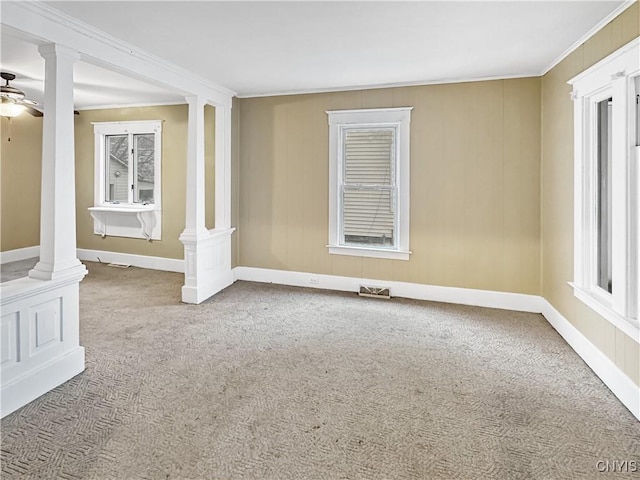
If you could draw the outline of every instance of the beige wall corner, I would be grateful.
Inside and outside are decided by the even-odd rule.
[[[0,219],[0,251],[5,251],[40,245],[40,220],[42,145],[42,137],[43,119],[25,113],[12,119],[1,118],[0,186],[1,190]]]
[[[640,4],[636,2],[546,74],[542,79],[542,238],[542,295],[585,336],[637,384],[640,385],[640,346],[574,297],[572,289],[567,283],[573,279],[573,161],[573,103],[570,97],[571,87],[565,82],[617,49],[640,35]]]
[[[264,98],[240,99],[240,164],[239,265],[285,270],[531,294],[540,294],[540,78],[521,79]],[[328,239],[328,131],[326,110],[390,107],[412,106],[411,135],[411,201],[410,249],[414,252],[409,261],[329,255],[326,246]]]
[[[238,229],[240,208],[239,204],[240,200],[240,119],[241,112],[240,107],[241,103],[237,98],[233,98],[232,111],[231,110],[232,120],[232,141],[231,150],[232,158],[231,173],[232,177],[231,208],[231,226],[237,229],[232,235],[231,242],[232,247],[231,258],[231,266],[234,268],[239,265],[239,238],[242,232]]]

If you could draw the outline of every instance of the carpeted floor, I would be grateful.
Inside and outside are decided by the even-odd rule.
[[[179,303],[182,275],[131,268],[121,269],[88,263],[90,274],[81,284],[81,343],[86,347],[87,371],[2,420],[2,479],[302,479],[601,479],[597,461],[640,461],[640,424],[539,315],[398,299],[386,300],[368,299],[349,294],[239,282],[198,307]],[[613,478],[638,478],[638,473],[617,473]]]

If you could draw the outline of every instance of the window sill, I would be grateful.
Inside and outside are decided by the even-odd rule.
[[[116,204],[110,204],[87,208],[94,220],[94,233],[103,236],[116,236],[132,238],[142,238],[149,241],[161,239],[160,212],[160,207],[154,204],[146,205]]]
[[[413,252],[405,251],[362,247],[348,246],[328,246],[330,255],[331,254],[378,258],[401,260],[409,260],[410,254]]]
[[[612,310],[611,306],[604,303],[597,297],[593,294],[572,282],[568,282],[574,291],[574,296],[577,298],[624,333],[633,339],[636,343],[640,343],[640,328],[638,320],[626,318]]]

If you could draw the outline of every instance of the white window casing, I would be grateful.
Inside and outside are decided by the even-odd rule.
[[[575,296],[640,344],[640,330],[638,320],[638,306],[640,302],[640,248],[639,244],[640,200],[640,143],[639,108],[636,102],[640,93],[640,38],[637,38],[569,81],[573,87],[572,96],[574,103],[574,278],[572,284]],[[603,207],[602,191],[603,155],[608,155],[609,193],[605,203],[611,216],[609,220],[609,240],[603,240],[601,211]],[[602,257],[598,257],[598,249],[604,245],[609,251],[610,285],[608,289],[602,288]],[[609,121],[598,116],[598,105],[609,100]],[[608,153],[603,153],[603,120],[608,126]]]
[[[154,240],[161,240],[161,209],[162,201],[161,196],[162,120],[118,122],[94,122],[94,206],[88,209],[94,219],[94,233],[103,236],[116,236]],[[137,170],[141,164],[139,157],[139,144],[144,140],[153,156],[152,172],[147,172],[147,178]],[[122,140],[127,150],[122,152],[122,168],[117,168],[117,160],[108,150],[108,143],[114,139]],[[153,149],[149,143],[153,134]],[[111,163],[116,163],[116,167],[112,167]]]
[[[329,253],[333,254],[408,260],[411,253],[409,249],[410,117],[412,107],[396,108],[328,111],[329,135]]]

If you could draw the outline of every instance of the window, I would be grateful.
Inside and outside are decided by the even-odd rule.
[[[143,122],[94,123],[96,158],[96,193],[100,194],[96,198],[98,204],[153,204],[160,203],[160,186],[159,177],[160,169],[161,121],[145,121]]]
[[[161,121],[137,121],[135,122],[112,122],[94,123],[95,159],[94,207],[88,208],[94,219],[94,233],[104,236],[116,236],[157,240],[161,239]]]
[[[409,143],[411,106],[402,108],[332,111],[328,112],[330,143],[329,253],[337,254],[409,260]]]
[[[640,107],[640,37],[571,80],[574,101],[575,181],[574,281],[572,285],[576,296],[636,341],[640,343],[640,330],[638,320],[638,306],[640,302]]]

